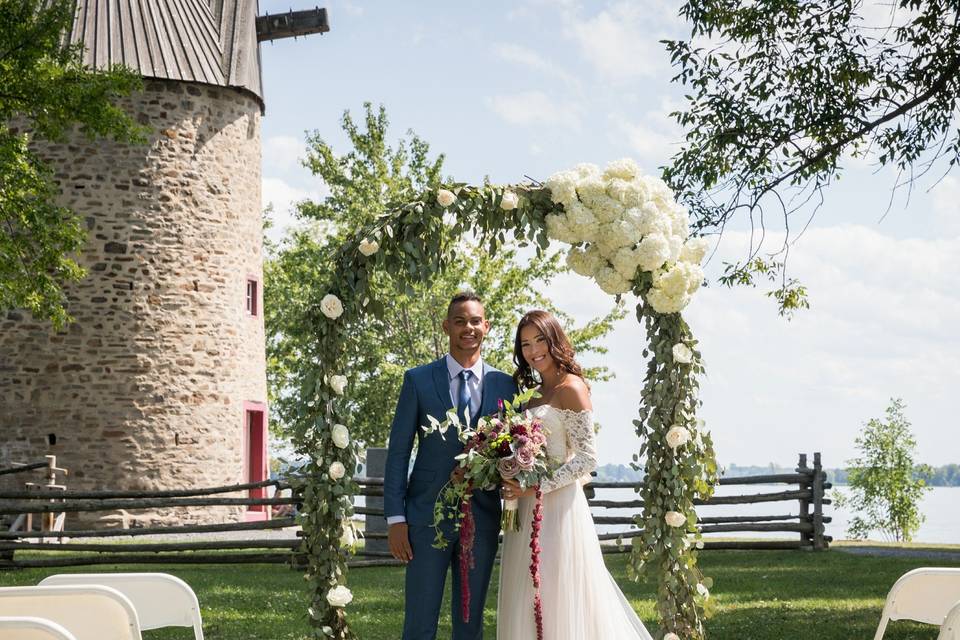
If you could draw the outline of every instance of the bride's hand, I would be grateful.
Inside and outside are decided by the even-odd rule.
[[[533,496],[536,494],[536,488],[535,486],[527,488],[525,491],[515,479],[503,479],[502,483],[501,492],[502,497],[509,500]]]

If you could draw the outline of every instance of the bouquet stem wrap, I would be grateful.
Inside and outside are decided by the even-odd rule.
[[[508,499],[503,502],[501,525],[502,530],[505,532],[511,531],[516,532],[521,530],[518,512],[518,500],[514,499]]]

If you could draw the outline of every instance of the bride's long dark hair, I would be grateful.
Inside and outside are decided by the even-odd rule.
[[[520,389],[530,389],[536,387],[540,382],[534,371],[526,361],[522,354],[521,337],[521,331],[528,326],[535,326],[546,341],[551,356],[560,370],[583,378],[583,372],[581,366],[576,362],[574,349],[555,316],[543,310],[534,310],[525,314],[519,322],[516,330],[513,359],[517,368],[514,374],[513,378]]]

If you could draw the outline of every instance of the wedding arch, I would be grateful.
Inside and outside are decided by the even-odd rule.
[[[681,313],[703,281],[701,263],[708,245],[702,238],[689,238],[688,216],[661,179],[642,175],[635,163],[629,159],[612,162],[603,170],[587,163],[552,176],[544,183],[475,186],[454,183],[420,194],[417,199],[384,213],[345,242],[335,256],[334,274],[322,299],[311,302],[316,339],[315,364],[304,381],[293,444],[307,459],[303,474],[301,522],[312,601],[308,611],[317,638],[353,639],[346,612],[353,596],[347,584],[347,562],[354,538],[352,498],[360,489],[351,478],[359,457],[359,445],[351,439],[347,406],[350,390],[343,370],[346,347],[362,327],[364,316],[383,312],[368,284],[375,269],[388,272],[400,286],[431,279],[456,259],[460,239],[469,235],[495,251],[508,240],[535,247],[539,258],[554,240],[562,244],[572,270],[591,278],[610,296],[636,295],[636,317],[645,327],[649,343],[641,352],[649,360],[637,418],[632,422],[640,441],[633,465],[646,473],[637,489],[642,503],[627,571],[634,580],[647,570],[658,578],[657,607],[666,638],[703,639],[703,614],[711,583],[697,568],[697,550],[702,547],[693,501],[711,496],[717,471],[711,438],[698,419],[698,377],[704,372],[696,342]]]

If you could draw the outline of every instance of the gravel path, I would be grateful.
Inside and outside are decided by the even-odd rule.
[[[872,546],[833,546],[833,550],[856,555],[887,557],[914,558],[936,560],[944,560],[954,562],[960,562],[960,551],[931,549],[927,548],[915,548]]]

